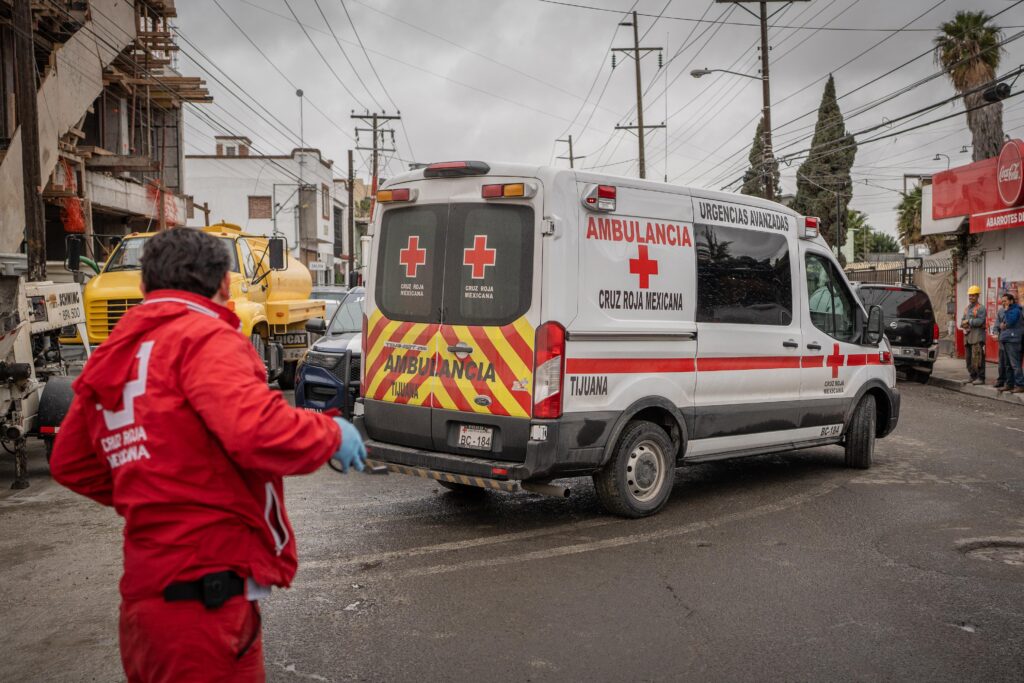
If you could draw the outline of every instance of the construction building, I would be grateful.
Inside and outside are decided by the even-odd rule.
[[[100,263],[119,236],[132,232],[184,224],[189,210],[182,173],[184,128],[182,109],[186,102],[201,103],[213,101],[201,78],[179,74],[174,68],[177,46],[170,20],[176,16],[175,0],[53,0],[31,3],[31,30],[35,57],[33,65],[19,64],[14,47],[16,35],[24,35],[14,22],[15,7],[11,0],[0,0],[0,106],[0,252],[22,251],[26,223],[23,172],[21,121],[17,120],[16,84],[19,76],[35,81],[40,168],[49,278],[62,279],[66,234],[78,233],[86,235],[86,254]]]

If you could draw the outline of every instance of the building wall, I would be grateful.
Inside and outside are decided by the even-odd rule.
[[[322,161],[315,152],[296,152],[292,158],[271,158],[256,156],[224,156],[186,155],[185,160],[185,179],[196,204],[209,203],[211,224],[223,221],[238,224],[247,232],[268,236],[274,232],[274,218],[249,218],[249,197],[271,197],[271,212],[277,203],[277,230],[287,238],[291,252],[297,257],[302,257],[299,214],[304,211],[310,235],[315,232],[317,259],[332,271],[336,254],[333,209],[335,188],[332,168]],[[315,192],[309,192],[309,206],[301,210],[297,189],[300,172],[299,157],[304,157],[301,173],[303,182],[315,188]],[[198,212],[187,224],[199,228],[203,223],[202,212]],[[324,212],[322,188],[326,185],[328,189],[328,210]],[[326,281],[330,275],[317,276],[320,281]]]

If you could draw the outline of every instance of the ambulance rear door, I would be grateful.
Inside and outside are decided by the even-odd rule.
[[[445,236],[449,210],[446,185],[442,182],[426,182],[416,185],[415,201],[377,204],[382,214],[374,239],[367,293],[362,372],[365,414],[364,423],[370,438],[416,448],[432,449],[431,414],[437,380],[434,372],[442,306]]]
[[[432,435],[435,451],[513,462],[525,461],[532,409],[535,332],[540,321],[539,288],[543,193],[539,179],[484,176],[449,181],[452,185],[446,233],[442,318],[437,341],[436,382],[433,389]]]

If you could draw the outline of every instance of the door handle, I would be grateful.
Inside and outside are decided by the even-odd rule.
[[[811,350],[816,350],[814,351],[821,350],[821,347],[822,348],[820,344],[816,342],[812,342],[812,343],[807,344],[807,348]]]
[[[783,342],[783,346],[787,348],[798,348],[799,345],[797,341],[791,340],[787,340]]]
[[[475,349],[464,342],[460,342],[457,344],[448,346],[448,350],[450,353],[457,354],[463,353],[467,354],[471,354]]]

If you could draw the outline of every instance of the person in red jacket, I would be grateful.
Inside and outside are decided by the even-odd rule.
[[[288,587],[296,573],[297,555],[293,531],[284,507],[282,476],[312,473],[334,456],[346,468],[362,469],[366,452],[357,430],[347,421],[290,407],[280,393],[269,389],[263,363],[240,330],[240,320],[225,305],[229,292],[229,254],[218,238],[190,228],[176,228],[149,238],[142,259],[143,303],[126,313],[74,383],[75,398],[53,447],[51,474],[61,485],[114,509],[124,518],[124,572],[121,581],[120,641],[122,662],[129,681],[263,681],[264,671],[258,598],[268,595],[271,586]]]

